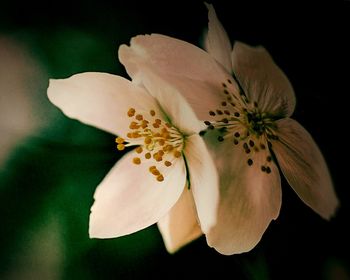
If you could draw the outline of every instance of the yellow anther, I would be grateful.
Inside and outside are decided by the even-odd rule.
[[[158,132],[154,134],[154,137],[161,137],[161,134]]]
[[[161,156],[165,155],[164,154],[164,151],[160,150],[159,152],[158,150],[158,154]]]
[[[129,126],[130,129],[138,129],[140,127],[136,122],[132,121]]]
[[[142,136],[138,133],[140,132],[133,132],[132,134],[132,138],[138,138]]]
[[[181,152],[177,150],[175,152],[174,150],[174,155],[176,158],[180,158],[181,156]]]
[[[150,114],[151,116],[155,116],[155,111],[154,110],[150,110]]]
[[[121,144],[125,142],[125,140],[123,138],[119,137],[117,137],[115,141],[117,142],[115,143]]]
[[[168,167],[172,165],[173,164],[169,161],[165,161],[164,163],[166,167],[167,166]]]
[[[149,170],[152,174],[152,171],[157,169],[156,166],[151,166],[150,165]]]
[[[160,125],[161,124],[161,120],[159,119],[155,119],[155,123],[156,123]]]
[[[158,162],[162,161],[163,160],[162,156],[160,156],[159,154],[155,156],[155,160]]]
[[[149,152],[145,154],[145,158],[148,159],[152,158],[151,157],[151,154]]]
[[[135,113],[135,109],[134,108],[130,108],[127,113],[127,114],[129,117],[133,117]]]
[[[141,127],[144,129],[148,127],[148,121],[146,120],[142,120]]]
[[[142,153],[143,150],[141,146],[140,146],[135,149],[137,153]]]
[[[161,126],[157,123],[154,123],[152,124],[154,128],[159,128]]]
[[[129,132],[128,134],[127,132],[127,137],[129,138],[133,138],[133,133]]]
[[[173,126],[169,123],[164,124],[167,126],[165,127],[171,128]]]
[[[162,133],[168,133],[168,132],[167,128],[163,127],[161,130]]]
[[[136,157],[134,158],[133,159],[133,163],[138,165],[141,164],[141,159],[137,157]]]
[[[157,181],[161,182],[164,181],[164,178],[162,174],[161,174],[157,176]]]
[[[125,149],[125,145],[121,143],[117,145],[117,148],[120,152],[121,151]]]
[[[141,114],[137,114],[135,118],[140,121],[143,120],[143,116]]]
[[[163,146],[165,144],[165,140],[164,139],[160,139],[158,142],[160,146]]]
[[[149,136],[147,136],[144,141],[145,144],[150,144],[152,142],[152,138]]]
[[[156,176],[159,175],[160,175],[160,174],[159,170],[155,169],[154,168],[151,172],[152,174]]]
[[[167,146],[163,147],[163,150],[168,152],[172,151],[174,147],[171,145],[165,145]]]

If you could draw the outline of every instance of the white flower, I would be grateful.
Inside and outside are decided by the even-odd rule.
[[[129,152],[116,164],[99,185],[94,195],[95,201],[91,209],[89,234],[93,238],[111,238],[133,233],[157,222],[163,236],[167,249],[172,252],[204,233],[207,233],[216,221],[218,197],[218,179],[215,167],[203,140],[198,134],[203,125],[197,119],[193,111],[178,92],[154,74],[141,79],[142,86],[138,86],[121,77],[103,73],[82,73],[63,80],[51,80],[48,90],[48,96],[51,102],[60,108],[67,116],[119,136],[116,139],[118,149],[122,150],[127,146],[137,146],[134,150]]]
[[[295,97],[291,84],[263,47],[251,47],[239,42],[235,43],[233,49],[226,33],[218,19],[212,6],[207,4],[209,12],[209,29],[206,41],[207,52],[183,41],[156,34],[135,37],[131,41],[130,47],[124,45],[119,48],[119,57],[131,77],[136,77],[140,70],[147,66],[159,72],[163,78],[178,88],[193,108],[199,118],[206,121],[209,133],[204,136],[210,147],[220,176],[220,198],[217,225],[206,235],[208,244],[223,254],[231,254],[249,251],[258,243],[270,222],[278,217],[281,205],[280,170],[302,201],[324,218],[329,219],[335,212],[338,202],[324,158],[309,133],[298,123],[290,118],[295,106]]]

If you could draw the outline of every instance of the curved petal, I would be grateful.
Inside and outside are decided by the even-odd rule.
[[[167,213],[180,197],[186,183],[186,172],[184,163],[182,158],[175,161],[171,167],[163,170],[164,182],[158,182],[155,177],[149,172],[149,168],[152,164],[151,162],[143,163],[135,166],[132,162],[133,158],[139,156],[133,151],[124,156],[113,168],[98,187],[94,195],[95,201],[91,209],[89,231],[90,237],[101,238],[111,238],[126,235],[140,230],[157,222]]]
[[[297,122],[291,119],[284,119],[277,122],[278,127],[277,132],[280,141],[274,141],[273,148],[279,164],[284,175],[291,186],[302,200],[315,211],[325,219],[329,219],[334,215],[339,202],[335,193],[328,169],[325,161],[319,149],[309,133]]]
[[[175,87],[168,83],[158,75],[148,69],[148,70],[143,72],[140,76],[140,80],[147,90],[154,96],[172,124],[178,128],[182,133],[190,135],[194,133],[198,133],[203,127],[201,122],[198,119],[192,109],[184,98]]]
[[[213,5],[205,3],[208,10],[208,19],[209,17],[208,32],[205,43],[206,45],[206,49],[210,55],[214,57],[216,61],[217,61],[225,68],[228,73],[232,72],[231,56],[232,48],[230,41],[226,32],[222,25],[218,19],[215,11]]]
[[[218,177],[215,165],[203,140],[199,135],[193,135],[188,137],[186,141],[185,152],[185,158],[189,170],[190,186],[195,202],[201,228],[204,233],[208,232],[212,226],[216,223],[219,193],[218,183]]]
[[[197,219],[197,215],[191,191],[185,188],[180,198],[172,208],[168,214],[161,219],[158,223],[158,227],[160,231],[164,241],[166,247],[169,253],[173,253],[185,245],[202,235],[202,232]]]
[[[145,63],[149,67],[154,67],[160,71],[186,77],[197,80],[215,83],[225,80],[228,74],[221,65],[218,64],[213,57],[203,50],[187,42],[159,34],[153,34],[149,35],[140,35],[133,38],[130,43],[130,47],[122,44],[119,48],[119,59],[126,69],[130,77],[134,78],[138,71],[140,63]]]
[[[217,166],[220,179],[220,197],[217,222],[207,235],[207,241],[209,245],[213,247],[222,254],[228,255],[250,251],[260,240],[270,222],[278,217],[281,204],[281,195],[280,178],[278,170],[275,164],[270,163],[271,173],[261,172],[261,166],[266,164],[267,153],[262,150],[253,154],[246,154],[244,150],[242,142],[234,146],[230,140],[224,142],[211,145],[212,153]],[[253,163],[250,167],[247,163],[249,158],[253,159]]]
[[[48,90],[48,96],[51,102],[61,109],[68,117],[72,118],[114,134],[125,136],[129,129],[130,119],[127,115],[129,108],[134,108],[138,111],[143,112],[152,109],[156,111],[158,115],[162,115],[154,98],[143,89],[135,85],[128,80],[118,76],[105,73],[98,73],[90,72],[74,75],[67,79],[51,80]]]
[[[261,111],[271,113],[282,117],[289,116],[293,113],[295,106],[295,95],[292,87],[288,79],[278,66],[274,62],[268,52],[262,47],[251,47],[240,42],[236,42],[233,47],[232,58],[233,71],[237,77],[246,93],[251,103],[257,102]]]

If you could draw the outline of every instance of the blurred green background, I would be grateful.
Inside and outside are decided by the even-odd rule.
[[[0,235],[0,279],[186,279],[191,277],[221,279],[349,279],[349,231],[346,227],[349,220],[348,171],[347,152],[348,102],[344,101],[348,93],[345,77],[349,47],[345,40],[349,33],[349,1],[336,4],[332,2],[302,4],[282,3],[273,6],[249,1],[213,1],[216,11],[232,40],[238,40],[254,45],[264,45],[292,82],[297,96],[297,108],[293,117],[305,126],[319,145],[327,161],[342,205],[336,217],[328,223],[302,203],[284,180],[282,209],[278,220],[272,223],[257,246],[249,253],[231,256],[223,256],[207,246],[204,236],[172,255],[167,254],[156,225],[131,235],[116,239],[98,240],[88,238],[88,218],[95,188],[122,154],[116,150],[113,136],[65,117],[59,110],[48,102],[46,92],[49,78],[65,78],[75,73],[91,71],[107,72],[128,77],[117,57],[118,46],[137,34],[162,33],[200,45],[207,25],[207,11],[202,1],[141,2],[121,1],[110,3],[80,0],[73,2],[66,1],[37,3],[2,2],[0,6],[0,209],[1,216]]]

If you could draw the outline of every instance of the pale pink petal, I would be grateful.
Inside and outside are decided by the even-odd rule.
[[[277,122],[277,130],[279,141],[274,141],[273,146],[273,150],[283,173],[292,187],[298,195],[304,202],[325,219],[329,219],[334,215],[339,203],[336,195],[334,189],[326,163],[319,149],[309,133],[298,123],[291,119],[284,119]]]
[[[68,117],[72,118],[114,134],[125,136],[129,130],[129,125],[131,120],[127,115],[129,108],[133,108],[140,112],[147,112],[151,109],[155,110],[160,117],[162,115],[154,98],[143,89],[135,85],[128,80],[119,76],[103,73],[89,73],[85,73],[74,75],[67,79],[51,80],[48,90],[48,96],[51,102],[61,109]]]
[[[95,201],[91,209],[89,233],[90,237],[99,238],[108,238],[117,237],[133,233],[149,226],[157,222],[170,210],[180,197],[184,189],[186,182],[186,171],[183,158],[174,161],[171,167],[165,168],[161,171],[164,177],[164,182],[158,182],[153,174],[150,173],[149,167],[153,164],[151,160],[143,160],[139,166],[132,163],[133,158],[140,155],[133,151],[127,154],[118,162],[104,179],[98,187],[94,196]]]
[[[185,188],[180,198],[172,208],[168,214],[161,219],[158,223],[158,227],[160,231],[164,241],[166,247],[169,253],[173,253],[190,242],[202,235],[202,232],[200,227],[198,221],[196,210],[191,191],[187,188]]]
[[[140,82],[144,85],[148,92],[154,96],[167,117],[168,117],[169,121],[183,133],[189,135],[194,133],[198,133],[203,127],[202,123],[197,118],[193,110],[190,106],[186,101],[186,100],[176,88],[176,87],[169,83],[158,75],[154,74],[154,72],[149,69],[143,72],[140,76]]]
[[[134,78],[138,71],[140,64],[146,64],[148,67],[155,68],[159,71],[186,77],[196,80],[205,81],[216,84],[218,82],[226,80],[228,74],[221,65],[218,64],[213,57],[203,50],[187,42],[159,34],[152,34],[150,35],[140,35],[133,38],[130,43],[130,47],[126,45],[121,45],[119,49],[119,59],[126,69],[130,77]]]
[[[216,223],[219,193],[218,181],[218,177],[215,165],[202,138],[198,135],[192,135],[186,139],[186,144],[184,154],[186,162],[187,161],[190,183],[190,187],[192,191],[202,231],[206,234],[212,226]]]
[[[229,140],[211,146],[214,159],[216,162],[220,179],[220,198],[217,222],[207,235],[207,241],[209,245],[213,247],[222,254],[228,255],[246,252],[254,248],[261,238],[266,229],[272,220],[278,217],[281,204],[281,190],[279,173],[275,164],[270,162],[271,173],[262,172],[261,166],[266,164],[266,159],[267,155],[266,151],[261,150],[253,155],[244,153],[242,141],[236,146]],[[247,162],[249,158],[253,160],[253,164],[250,167]]]
[[[252,47],[237,41],[233,46],[232,58],[233,70],[251,103],[257,102],[261,111],[268,113],[272,113],[279,116],[289,116],[293,113],[295,106],[295,95],[292,87],[288,79],[278,66],[274,62],[268,52],[262,47]]]
[[[206,49],[211,56],[212,56],[225,68],[228,73],[232,72],[231,56],[232,48],[229,38],[225,30],[222,25],[218,19],[215,11],[212,5],[205,3],[208,10],[209,23],[208,26],[208,32],[205,43]]]

